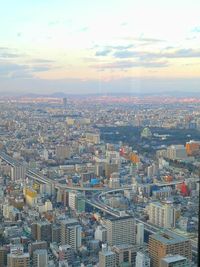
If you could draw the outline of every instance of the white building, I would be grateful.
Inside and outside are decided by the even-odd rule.
[[[48,267],[48,257],[47,250],[45,249],[38,249],[34,251],[33,254],[33,267]]]
[[[103,243],[102,247],[102,251],[99,252],[99,267],[115,267],[116,265],[116,257],[115,253],[110,250],[105,243],[104,245]]]
[[[141,252],[137,252],[136,261],[136,267],[150,267],[150,259],[146,254]]]
[[[69,245],[75,250],[79,249],[81,246],[81,231],[82,233],[81,227],[78,221],[78,220],[71,218],[61,222],[61,244],[63,245],[67,244]]]
[[[139,245],[143,245],[144,241],[144,224],[142,223],[138,223],[136,226],[137,230],[136,237],[136,243]]]
[[[164,204],[164,205],[159,202],[152,202],[154,203],[150,203],[150,204],[148,207],[149,221],[153,224],[159,226],[159,227],[170,228],[175,226],[175,209],[169,204]]]

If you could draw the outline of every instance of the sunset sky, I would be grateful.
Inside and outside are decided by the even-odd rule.
[[[54,92],[77,93],[142,92],[185,91],[200,91],[200,0],[194,0],[94,0],[0,0],[0,92],[29,93],[50,93]]]

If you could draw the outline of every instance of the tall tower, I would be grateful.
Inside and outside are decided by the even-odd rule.
[[[124,216],[126,217],[112,218],[106,220],[107,236],[107,241],[110,246],[125,244],[134,245],[136,240],[135,229],[135,221],[133,217],[129,216]]]
[[[34,251],[33,254],[33,267],[48,267],[48,257],[47,250],[45,249],[38,249]]]
[[[61,244],[64,245],[68,244],[69,245],[73,248],[71,249],[77,250],[81,245],[81,227],[78,221],[78,220],[72,218],[61,222]]]
[[[63,98],[63,107],[66,112],[67,106],[67,98]]]
[[[114,252],[113,252],[109,249],[108,248],[106,244],[103,244],[102,247],[102,251],[99,252],[99,267],[115,267],[116,265],[116,256]]]

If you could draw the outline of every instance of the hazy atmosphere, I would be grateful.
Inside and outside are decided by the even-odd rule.
[[[141,93],[175,91],[187,91],[198,92],[200,87],[200,1],[196,0],[190,1],[173,0],[165,1],[155,0],[151,1],[123,0],[96,1],[92,0],[77,0],[73,1],[59,0],[24,0],[18,1],[10,0],[1,2],[0,15],[1,19],[0,30],[0,90],[2,94],[12,93],[16,94],[25,93],[48,93],[59,92],[80,94],[89,93],[107,93],[116,92]]]

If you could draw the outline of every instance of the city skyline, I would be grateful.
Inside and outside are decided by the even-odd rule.
[[[56,1],[25,1],[15,2],[11,0],[1,3],[0,52],[0,93],[50,93],[59,92],[79,94],[98,93],[149,93],[153,92],[160,93],[168,91],[188,92],[186,91],[199,92],[200,84],[200,49],[198,44],[200,39],[200,1],[169,1],[165,2],[157,1],[112,1],[73,1],[67,2],[62,0]]]

